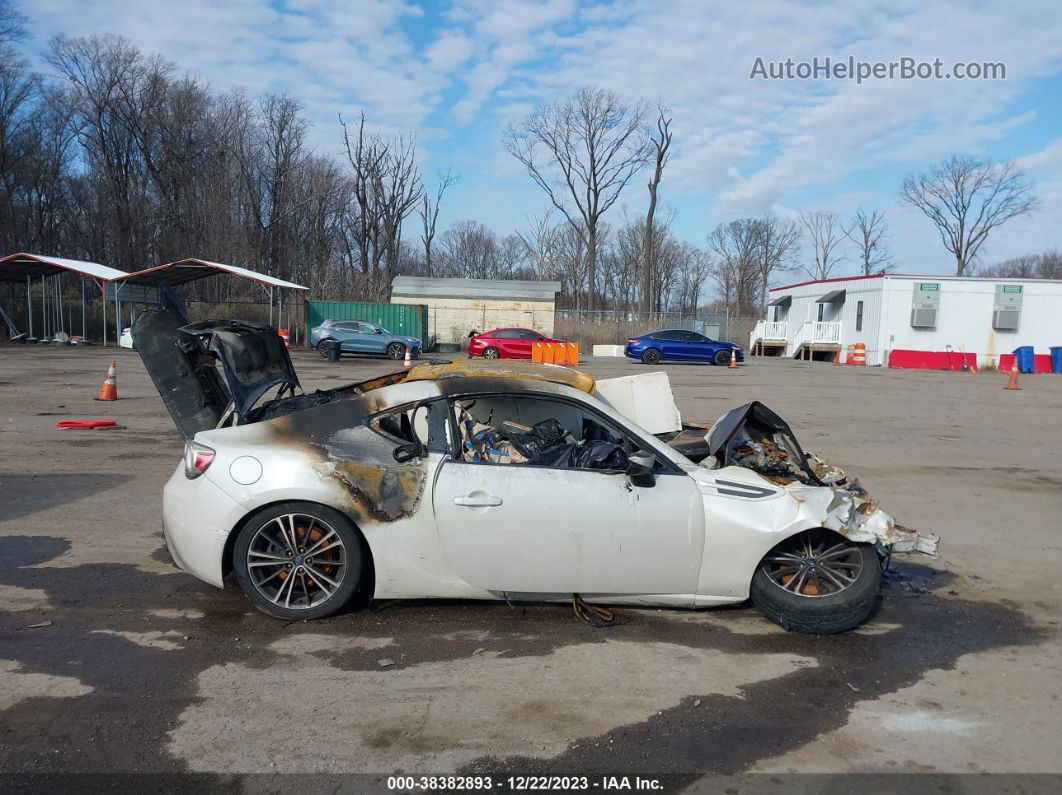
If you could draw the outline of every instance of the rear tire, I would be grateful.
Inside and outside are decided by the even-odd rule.
[[[233,551],[233,567],[241,589],[254,606],[273,617],[284,619],[314,619],[334,614],[349,603],[360,585],[364,568],[362,540],[350,521],[337,511],[319,504],[306,502],[285,502],[269,508],[257,515],[241,529]]]
[[[497,348],[493,347],[489,347],[484,350],[483,354],[483,358],[489,360],[495,360],[500,358],[500,352]]]
[[[731,357],[731,351],[722,348],[721,350],[717,351],[713,358],[714,365],[725,366],[729,364]]]
[[[767,618],[788,630],[812,634],[834,634],[856,628],[870,617],[879,603],[882,577],[879,558],[873,547],[863,544],[854,544],[830,530],[816,529],[801,533],[780,543],[764,557],[753,576],[750,591],[751,599]],[[814,559],[815,567],[807,565]]]
[[[641,359],[643,363],[652,365],[658,363],[660,360],[660,353],[658,350],[650,348],[643,352]]]
[[[333,342],[333,338],[324,338],[318,342],[316,348],[319,354],[324,358],[328,359],[328,352],[329,344]]]

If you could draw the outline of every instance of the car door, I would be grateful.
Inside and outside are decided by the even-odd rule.
[[[515,338],[510,341],[511,343],[512,356],[515,358],[531,358],[531,347],[533,342],[542,340],[541,336],[536,332],[529,330],[515,330]]]
[[[475,463],[450,458],[441,465],[434,487],[433,501],[440,540],[456,572],[471,585],[497,592],[564,595],[576,593],[587,595],[679,594],[694,595],[700,570],[704,540],[704,504],[694,480],[669,463],[660,466],[660,472],[640,485],[624,472],[511,464]],[[548,400],[536,407],[537,416],[570,416],[572,404],[550,406]],[[490,409],[499,423],[502,401]],[[524,395],[511,395],[514,406],[529,399]],[[630,444],[651,449],[649,442],[631,439]]]
[[[688,353],[685,345],[681,337],[681,332],[672,330],[667,330],[653,336],[658,342],[664,359],[680,361],[688,358]]]
[[[690,331],[683,331],[683,335],[687,358],[691,360],[702,361],[710,361],[714,352],[710,346],[707,338],[698,333]]]
[[[510,329],[501,329],[491,333],[491,346],[497,348],[503,358],[515,358],[514,341],[515,332]]]
[[[381,354],[385,353],[387,345],[392,339],[392,336],[380,327],[376,326],[375,324],[362,322],[361,324],[366,352]]]
[[[335,325],[332,334],[340,343],[341,350],[349,352],[360,352],[363,350],[360,344],[360,340],[361,336],[359,330],[360,324],[356,321],[345,321]]]

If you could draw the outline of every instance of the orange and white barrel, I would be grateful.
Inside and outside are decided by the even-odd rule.
[[[286,349],[290,349],[289,331],[285,328],[280,328],[282,329],[278,329],[278,334],[283,341]]]
[[[852,347],[850,358],[848,363],[853,365],[862,366],[866,366],[866,348],[865,343],[855,343]]]

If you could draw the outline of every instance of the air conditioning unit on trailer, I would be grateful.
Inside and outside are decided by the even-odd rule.
[[[1008,284],[996,285],[995,304],[993,314],[993,329],[1007,331],[1015,331],[1019,330],[1022,303],[1023,285]]]
[[[937,324],[937,315],[940,298],[940,283],[924,282],[915,282],[914,286],[911,319],[911,326],[917,328],[935,328]]]

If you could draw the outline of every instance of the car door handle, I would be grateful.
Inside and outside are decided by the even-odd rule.
[[[503,502],[501,498],[490,495],[482,494],[470,494],[468,495],[454,497],[453,501],[455,505],[467,507],[496,507],[502,505]]]

